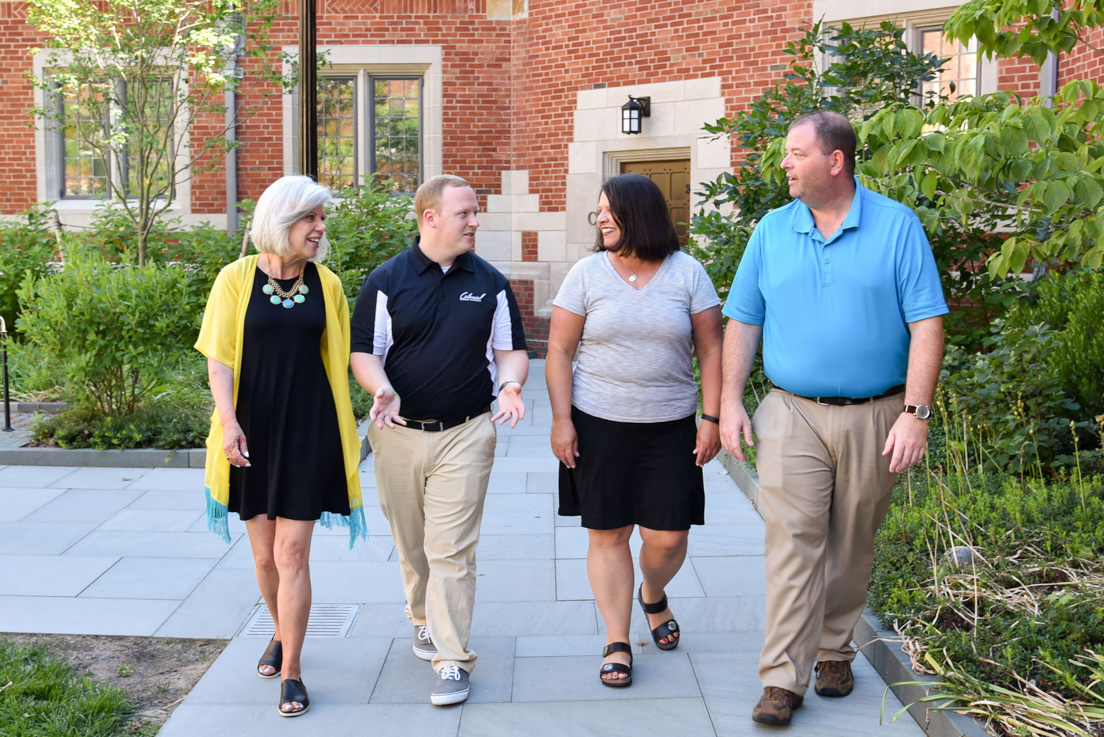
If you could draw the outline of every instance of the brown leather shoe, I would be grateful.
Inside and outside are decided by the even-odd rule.
[[[848,695],[853,691],[854,681],[850,661],[818,661],[815,666],[816,674],[815,691],[819,696],[830,697],[843,697]]]
[[[793,713],[803,702],[803,696],[779,687],[768,686],[764,688],[763,695],[753,710],[752,715],[753,720],[760,723],[778,725],[786,725],[790,723]]]

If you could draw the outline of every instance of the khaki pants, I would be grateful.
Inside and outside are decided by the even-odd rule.
[[[477,546],[487,486],[494,459],[497,429],[487,413],[458,426],[438,433],[400,427],[379,429],[372,423],[367,434],[375,455],[374,464],[381,509],[389,522],[400,565],[406,600],[406,615],[414,625],[426,624],[439,653],[433,659],[434,670],[454,664],[471,673],[478,655],[467,648],[474,604]]]
[[[873,563],[875,534],[887,512],[896,475],[889,472],[890,457],[881,455],[889,431],[904,407],[902,394],[854,406],[824,406],[774,388],[763,401],[753,418],[760,484],[759,510],[765,522],[765,562],[767,589],[765,639],[758,670],[764,686],[777,686],[801,695],[806,693],[814,661],[855,659],[855,650],[851,644],[853,629],[863,609]]]

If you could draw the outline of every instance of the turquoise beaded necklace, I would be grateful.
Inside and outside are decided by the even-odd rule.
[[[270,302],[275,305],[280,305],[289,310],[297,304],[303,304],[310,289],[304,283],[305,263],[297,279],[288,291],[283,290],[273,275],[269,273],[267,282],[262,288],[263,293],[270,296]],[[270,272],[272,269],[270,258],[269,263]]]

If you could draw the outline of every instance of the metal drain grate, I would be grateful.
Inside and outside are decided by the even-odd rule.
[[[346,637],[361,606],[348,604],[321,604],[311,606],[306,635],[308,637],[333,638],[342,638]],[[242,637],[272,637],[274,633],[274,624],[267,607],[262,603],[256,608],[238,634]]]

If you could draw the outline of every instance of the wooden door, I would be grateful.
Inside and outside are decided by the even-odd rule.
[[[680,246],[685,247],[687,243],[690,217],[690,159],[679,160],[622,162],[622,173],[638,173],[647,176],[657,183],[667,201],[667,205],[678,235]]]

